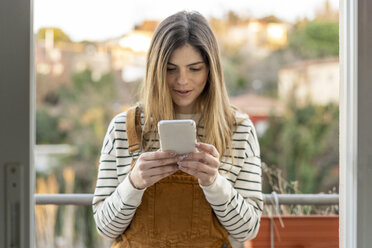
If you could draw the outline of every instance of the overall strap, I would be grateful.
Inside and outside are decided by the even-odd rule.
[[[133,153],[141,150],[142,142],[142,138],[141,115],[141,107],[138,105],[130,107],[127,111],[126,118],[126,130],[128,143],[128,147],[129,153],[132,157],[131,164],[131,169],[133,168],[135,163],[135,159],[133,157]],[[123,236],[124,234],[118,236],[115,240],[116,240],[110,248],[123,247],[125,243],[125,245],[128,246],[128,242],[127,239],[123,240]],[[119,246],[116,245],[119,244]]]
[[[142,145],[142,138],[141,117],[141,109],[139,105],[131,107],[127,112],[126,119],[126,129],[128,141],[128,145],[129,153],[131,154],[135,152],[140,150]]]

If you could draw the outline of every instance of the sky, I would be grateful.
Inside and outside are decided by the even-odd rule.
[[[133,29],[134,25],[139,24],[146,19],[161,20],[174,13],[183,10],[196,10],[208,18],[213,17],[222,18],[230,9],[242,16],[247,16],[258,18],[270,15],[274,15],[285,21],[293,22],[300,18],[304,17],[313,18],[315,11],[323,6],[325,0],[186,0],[182,1],[170,0],[71,0],[34,0],[34,32],[43,27],[56,27],[60,28],[74,41],[90,40],[95,41],[101,41],[112,38],[116,38],[124,34]],[[339,0],[329,0],[332,8],[338,9]]]

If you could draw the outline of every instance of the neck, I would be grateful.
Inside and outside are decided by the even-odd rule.
[[[181,107],[182,108],[175,106],[175,113],[178,114],[195,114],[196,112],[194,107],[193,106]]]

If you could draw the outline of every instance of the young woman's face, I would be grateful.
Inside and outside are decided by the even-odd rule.
[[[170,57],[167,67],[167,72],[166,79],[170,90],[176,113],[187,114],[194,113],[195,102],[205,87],[209,71],[208,67],[204,61],[200,52],[190,45],[187,44],[175,50],[174,50]]]

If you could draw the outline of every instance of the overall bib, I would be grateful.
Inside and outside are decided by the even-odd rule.
[[[125,232],[115,242],[113,248],[123,248],[132,247],[136,248],[171,247],[183,248],[192,247],[199,248],[214,247],[229,247],[228,236],[227,232],[221,225],[214,214],[210,205],[206,200],[196,178],[178,170],[178,172],[160,181],[146,190],[143,196],[141,204],[137,209],[134,217],[130,225]]]

